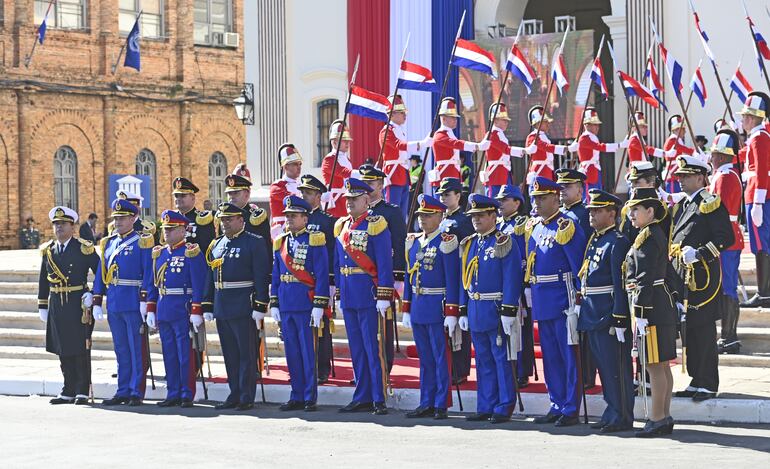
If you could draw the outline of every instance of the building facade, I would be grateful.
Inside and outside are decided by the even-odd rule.
[[[223,198],[221,179],[237,164],[246,160],[244,127],[233,111],[232,100],[239,95],[243,82],[243,0],[60,0],[49,6],[49,1],[3,0],[0,7],[3,22],[0,31],[0,124],[0,249],[18,247],[18,229],[28,216],[35,218],[46,236],[51,235],[46,213],[55,204],[71,206],[84,220],[90,212],[96,212],[104,223],[114,193],[109,193],[110,175],[146,175],[150,188],[145,188],[144,215],[155,219],[163,209],[173,207],[170,183],[177,176],[189,177],[202,190],[198,195],[199,208],[206,198],[216,203]],[[141,72],[122,66],[121,50],[140,10]],[[33,47],[43,17],[48,25],[43,43]]]

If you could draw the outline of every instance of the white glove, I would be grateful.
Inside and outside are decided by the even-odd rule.
[[[689,265],[694,264],[697,260],[697,250],[690,246],[683,246],[682,251],[683,261]]]
[[[534,143],[529,146],[525,148],[525,152],[530,155],[536,153],[538,149],[537,145]]]
[[[567,147],[568,151],[573,153],[578,151],[579,145],[577,140],[573,142]]]
[[[637,318],[636,321],[636,326],[637,330],[640,335],[645,335],[647,334],[648,320],[645,318]]]
[[[206,321],[213,321],[214,319],[213,313],[207,312],[205,313],[203,313],[203,319]]]
[[[337,300],[334,302],[335,310],[341,314],[342,314],[341,301],[339,300]]]
[[[404,281],[395,281],[394,284],[394,288],[395,290],[398,294],[400,298],[403,298],[404,292]]]
[[[321,320],[323,316],[324,312],[323,308],[318,307],[314,307],[311,311],[311,326],[317,328],[321,327]]]
[[[412,327],[411,321],[411,317],[410,313],[406,312],[402,314],[402,323],[403,327],[411,329]]]
[[[614,329],[617,340],[621,343],[625,343],[625,335],[626,328],[615,327]]]
[[[753,204],[750,212],[751,216],[751,220],[754,225],[758,227],[762,226],[763,220],[763,204]]]
[[[266,316],[266,314],[265,313],[254,310],[252,312],[252,318],[255,322],[258,330],[261,330],[263,325],[263,321]]]
[[[154,312],[149,312],[147,315],[146,320],[147,326],[152,329],[156,329],[156,316]]]
[[[454,316],[446,316],[444,320],[444,326],[447,330],[450,337],[452,337],[458,325],[458,318]]]
[[[330,285],[329,290],[329,297],[333,302],[337,291],[335,286],[334,285]]]
[[[505,316],[501,316],[501,320],[503,329],[506,335],[512,336],[515,322],[519,319],[517,317]]]
[[[93,294],[90,292],[85,292],[81,297],[82,302],[85,307],[89,307],[93,306]]]
[[[491,145],[491,142],[487,139],[486,138],[481,141],[477,143],[478,150],[480,151],[484,151],[488,150]]]
[[[508,317],[502,316],[501,319],[504,331],[510,338],[509,348],[511,353],[517,353],[522,350],[521,343],[521,324],[518,317]]]
[[[427,136],[419,142],[420,149],[423,149],[432,146],[433,142],[433,137],[429,136]]]
[[[468,331],[469,329],[469,324],[468,317],[466,316],[461,316],[458,321],[459,328],[463,331]]]
[[[390,302],[386,300],[377,300],[376,305],[376,309],[384,319],[386,316],[387,311],[390,307]]]
[[[193,328],[196,333],[198,332],[198,328],[202,325],[204,321],[200,314],[191,314],[189,320],[189,321],[193,326]]]
[[[574,309],[568,309],[566,312],[567,317],[566,321],[567,335],[567,341],[568,345],[575,345],[579,344],[579,340],[577,328],[578,319],[578,315]]]
[[[618,146],[623,149],[628,148],[629,146],[629,141],[626,137],[625,139],[618,143]]]
[[[524,294],[527,305],[530,308],[532,308],[532,295],[531,288],[527,286],[524,290]]]
[[[102,306],[96,305],[98,306],[94,306],[92,312],[94,319],[100,321],[104,319],[104,315]]]
[[[142,317],[143,322],[146,322],[147,314],[147,305],[145,301],[140,301],[139,305],[140,313]]]
[[[280,322],[281,320],[280,312],[279,308],[275,307],[271,307],[270,310],[270,315],[276,322]]]
[[[681,314],[681,313],[685,313],[685,309],[683,303],[677,302],[676,304],[678,312]]]
[[[47,323],[48,315],[48,309],[39,308],[39,316],[41,321],[45,323],[46,321]]]

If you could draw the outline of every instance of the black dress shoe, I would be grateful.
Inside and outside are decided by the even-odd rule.
[[[615,424],[610,424],[606,425],[600,429],[600,433],[606,434],[627,431],[634,429],[632,424],[621,424],[617,423]]]
[[[49,399],[49,403],[53,405],[68,404],[73,404],[76,400],[73,398],[57,397],[50,400]]]
[[[653,438],[670,434],[669,427],[670,423],[667,417],[658,421],[654,421],[650,420],[645,424],[644,428],[635,432],[635,437],[644,438]]]
[[[682,391],[678,391],[674,393],[674,397],[677,397],[690,398],[694,397],[697,392],[696,390],[684,390]]]
[[[317,410],[316,402],[314,401],[305,401],[304,404],[303,410],[306,412],[313,412]]]
[[[128,406],[136,407],[137,406],[141,406],[143,403],[143,399],[138,397],[131,397],[128,402]]]
[[[107,406],[112,406],[117,405],[126,404],[131,400],[127,397],[123,397],[115,396],[112,398],[106,399],[102,401],[102,405]]]
[[[518,388],[521,389],[528,387],[529,383],[529,378],[527,377],[522,377],[518,379],[517,384],[518,384]]]
[[[371,402],[362,402],[352,401],[347,405],[339,409],[339,412],[343,413],[364,412],[370,412],[373,410],[373,406]]]
[[[548,414],[538,417],[533,420],[533,423],[538,424],[547,424],[554,423],[560,419],[561,415],[562,414],[552,413],[549,412]]]
[[[246,411],[250,410],[254,408],[254,403],[239,403],[235,408],[236,411]]]
[[[579,423],[579,419],[578,415],[572,416],[561,415],[554,425],[557,427],[566,427],[575,425]]]
[[[488,420],[493,424],[497,424],[506,422],[510,421],[510,416],[499,414],[494,413],[490,416]]]
[[[300,401],[292,400],[291,400],[279,406],[279,410],[284,411],[291,411],[300,410],[304,408],[304,403]]]
[[[186,398],[184,399],[182,399],[180,405],[181,408],[189,408],[194,407],[194,403],[193,403],[192,399]]]
[[[448,417],[448,413],[446,409],[441,408],[437,408],[434,413],[433,418],[435,420],[440,420],[447,419]]]
[[[329,378],[327,374],[326,376],[319,376],[318,379],[318,384],[321,385],[327,383]]]
[[[667,418],[666,416],[667,426],[663,433],[666,435],[670,435],[673,431],[674,427],[674,419],[670,416],[668,416]]]
[[[593,429],[599,430],[605,426],[608,425],[607,423],[603,421],[598,421],[600,422],[597,422],[590,424],[590,428]]]
[[[88,398],[84,397],[79,397],[74,400],[74,404],[77,405],[84,405],[88,404]]]
[[[432,407],[418,407],[411,411],[406,413],[406,418],[417,418],[432,417],[435,413],[436,409]]]
[[[482,421],[488,421],[489,419],[492,415],[491,413],[474,413],[466,416],[466,420],[471,422]]]
[[[181,400],[177,398],[178,399],[167,399],[157,402],[157,406],[162,407],[173,407],[177,406],[181,404]]]
[[[239,405],[235,402],[229,401],[225,401],[223,402],[215,405],[215,409],[218,410],[222,410],[233,409],[237,407]]]
[[[692,400],[695,402],[700,402],[711,399],[715,397],[716,397],[716,393],[704,391],[698,391],[692,396]]]
[[[375,415],[386,415],[388,414],[388,410],[384,402],[379,402],[374,404],[372,413]]]

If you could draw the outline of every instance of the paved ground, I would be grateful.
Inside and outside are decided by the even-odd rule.
[[[397,468],[408,467],[561,467],[593,465],[600,467],[636,467],[654,463],[656,467],[717,467],[728,464],[732,467],[765,467],[770,451],[770,426],[730,426],[678,425],[671,438],[639,441],[628,434],[617,436],[596,435],[585,425],[564,429],[536,426],[528,420],[520,420],[499,426],[466,423],[460,416],[442,422],[416,426],[399,412],[376,418],[367,414],[341,415],[333,407],[323,407],[315,414],[295,413],[291,416],[279,412],[276,405],[263,405],[245,415],[230,411],[219,413],[207,406],[167,411],[148,404],[136,410],[123,407],[112,411],[97,407],[51,406],[42,397],[0,397],[0,440],[4,467],[134,467],[153,460],[165,467],[241,467],[258,464],[262,467],[318,467],[318,463]]]

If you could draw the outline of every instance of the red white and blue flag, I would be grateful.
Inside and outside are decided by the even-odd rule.
[[[740,70],[740,63],[737,69],[730,82],[730,87],[737,95],[741,102],[745,102],[749,93],[753,91],[752,87]]]
[[[608,99],[608,90],[604,76],[603,68],[602,68],[600,59],[597,55],[593,64],[590,77],[600,88],[600,91],[604,99]]]
[[[497,69],[493,54],[479,47],[470,41],[462,39],[458,39],[453,57],[451,63],[456,66],[475,70],[491,75],[493,78],[497,78]]]
[[[658,100],[649,89],[644,86],[632,77],[622,71],[618,70],[623,86],[626,92],[627,96],[636,96],[655,108],[658,108]]]
[[[671,56],[661,42],[659,43],[659,47],[662,59],[664,61],[671,83],[676,95],[680,97],[683,89],[682,80],[683,70],[682,66],[678,63],[672,55]]]
[[[506,64],[506,69],[521,80],[525,86],[528,94],[531,92],[531,87],[536,75],[535,72],[528,63],[524,55],[517,46],[515,43],[509,52]]]
[[[764,65],[763,60],[770,60],[770,49],[765,39],[757,29],[750,17],[747,16],[756,47],[757,59],[760,67],[760,71],[764,69]]]
[[[645,75],[644,75],[647,81],[647,86],[653,95],[666,112],[668,112],[667,107],[659,95],[663,92],[663,87],[653,60],[653,48],[651,47],[647,57]]]
[[[372,92],[355,85],[351,86],[351,93],[347,110],[349,113],[385,122],[388,122],[388,110],[391,104],[387,97],[377,93]]]
[[[701,28],[699,17],[696,11],[692,0],[690,0],[690,8],[692,9],[695,21],[696,30],[698,31],[704,50],[706,54],[712,62],[716,62],[714,56],[708,44],[709,39],[707,33]]]
[[[399,88],[438,93],[440,88],[433,77],[430,70],[417,64],[402,60],[398,77],[397,85]]]
[[[700,65],[694,73],[690,82],[690,87],[696,97],[698,97],[702,107],[705,107],[705,103],[707,99],[707,93],[705,85],[701,72]]]
[[[554,57],[551,74],[554,82],[559,89],[560,95],[564,95],[569,88],[569,83],[562,53],[562,49],[560,48],[558,53]]]

